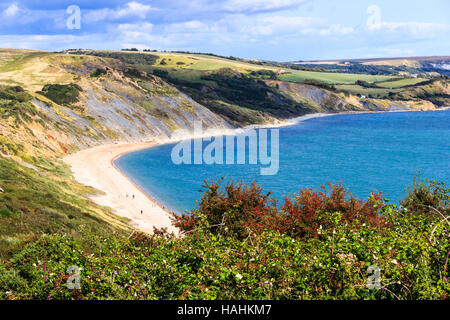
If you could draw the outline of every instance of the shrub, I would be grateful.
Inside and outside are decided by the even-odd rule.
[[[445,187],[444,183],[438,183],[433,180],[427,180],[428,183],[421,181],[419,176],[419,178],[415,178],[412,187],[407,188],[407,194],[405,198],[402,202],[403,206],[417,212],[429,212],[430,210],[439,209],[437,210],[447,207],[450,200],[450,189]]]
[[[75,103],[79,101],[79,94],[82,90],[82,88],[76,84],[61,85],[59,84],[46,84],[40,93],[41,93],[48,98],[58,104],[65,105]]]
[[[25,290],[27,285],[26,280],[22,278],[16,270],[7,270],[4,265],[0,261],[0,299],[10,298],[13,292],[20,292]]]
[[[378,212],[385,204],[381,199],[381,194],[373,194],[367,201],[357,200],[341,184],[328,184],[329,192],[324,185],[321,191],[315,191],[311,189],[304,189],[290,198],[284,198],[284,204],[278,208],[276,200],[270,197],[270,193],[264,194],[261,187],[254,183],[246,184],[231,182],[222,189],[219,181],[209,183],[205,180],[203,195],[199,203],[198,209],[193,211],[189,214],[173,215],[174,225],[185,231],[191,231],[204,223],[215,233],[228,234],[233,235],[240,239],[247,237],[251,232],[261,233],[265,230],[272,230],[298,238],[316,235],[319,227],[326,228],[330,225],[329,218],[330,214],[338,212],[342,214],[341,221],[350,222],[365,223],[377,226],[382,226],[386,223]]]
[[[450,230],[446,220],[438,215],[388,204],[373,195],[366,201],[355,200],[340,184],[329,185],[318,191],[306,189],[290,198],[288,204],[279,206],[257,184],[229,183],[222,188],[220,181],[205,183],[205,190],[197,210],[178,220],[189,231],[181,237],[174,237],[161,230],[149,235],[134,232],[130,234],[107,233],[99,234],[100,225],[93,231],[79,225],[81,236],[70,232],[47,234],[31,239],[14,251],[7,264],[0,263],[0,298],[15,299],[365,299],[439,299],[448,300],[450,296],[449,269],[449,244]],[[81,268],[81,289],[69,290],[66,285],[69,276],[67,268],[73,264]],[[370,266],[379,266],[381,287],[373,290],[367,287],[368,270]],[[437,183],[438,189],[432,190],[441,201],[439,210],[448,215],[448,206],[445,185]],[[301,235],[294,232],[296,228],[306,231]],[[279,221],[280,218],[292,218],[291,222]],[[313,223],[320,223],[317,229]]]
[[[2,99],[20,102],[27,102],[32,100],[32,96],[29,93],[25,92],[23,88],[19,86],[4,86],[0,85],[0,99]]]
[[[104,69],[102,68],[98,68],[90,74],[90,77],[98,77],[106,74],[108,72]]]
[[[10,217],[14,215],[14,214],[9,208],[5,207],[1,207],[0,210],[0,217],[4,218],[6,217]]]

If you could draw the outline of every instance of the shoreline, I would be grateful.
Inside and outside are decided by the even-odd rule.
[[[78,152],[63,158],[63,161],[70,165],[72,170],[74,179],[78,182],[94,188],[103,192],[104,194],[89,195],[89,198],[100,205],[110,207],[116,215],[130,219],[130,225],[140,231],[148,233],[153,233],[153,227],[162,228],[167,228],[169,232],[173,232],[177,233],[177,229],[172,226],[169,212],[146,193],[112,163],[115,159],[124,154],[159,145],[157,141],[148,141],[146,142],[106,144],[82,150]]]
[[[184,140],[211,137],[221,135],[234,135],[245,132],[245,130],[261,128],[277,128],[291,126],[311,119],[328,116],[351,114],[363,114],[397,112],[409,112],[417,110],[398,110],[396,111],[352,111],[337,113],[314,113],[301,116],[274,124],[254,125],[233,129],[208,129],[200,136],[184,131],[182,136],[175,136],[171,138],[151,138],[147,141],[131,143],[110,143],[86,149],[64,157],[63,161],[70,165],[72,170],[74,179],[78,182],[101,191],[105,194],[92,195],[88,197],[98,204],[112,208],[116,215],[130,219],[130,225],[143,232],[152,233],[153,227],[162,228],[167,228],[169,232],[178,233],[178,229],[171,224],[170,212],[150,195],[145,192],[114,164],[115,160],[125,154],[165,144],[174,143]],[[443,111],[449,108],[431,111]]]

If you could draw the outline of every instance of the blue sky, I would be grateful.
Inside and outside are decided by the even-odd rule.
[[[28,1],[2,1],[0,3],[0,47],[41,49],[50,51],[71,48],[116,49],[133,47],[163,50],[186,50],[200,52],[211,52],[223,55],[283,61],[408,56],[450,55],[450,0],[417,1],[413,0],[346,0],[336,1],[314,0],[191,0],[187,1],[171,0],[143,0],[121,1],[116,0]],[[68,12],[67,7],[76,5],[80,10],[80,28],[72,28],[77,26],[76,10]]]

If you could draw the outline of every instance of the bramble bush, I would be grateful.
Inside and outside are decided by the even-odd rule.
[[[205,180],[204,186],[205,190],[199,204],[199,208],[189,214],[173,215],[174,225],[184,231],[190,231],[194,229],[200,224],[206,223],[213,233],[233,235],[242,240],[254,231],[259,234],[266,230],[273,230],[297,238],[316,236],[319,226],[327,229],[330,225],[329,218],[331,213],[342,212],[342,220],[346,222],[358,221],[380,227],[386,224],[379,212],[379,208],[385,205],[380,194],[374,194],[366,201],[356,199],[340,184],[328,184],[328,186],[321,186],[321,190],[305,189],[301,190],[290,198],[284,198],[284,204],[278,208],[276,200],[270,197],[270,193],[263,193],[262,188],[254,183],[246,184],[230,182],[224,188],[220,187],[221,180],[209,182]]]
[[[185,233],[181,236],[175,236],[161,230],[152,235],[134,233],[127,237],[114,234],[100,236],[87,232],[77,239],[70,235],[45,235],[16,252],[10,260],[0,265],[0,297],[4,299],[277,299],[449,299],[449,274],[450,236],[448,203],[450,190],[431,180],[428,185],[414,186],[400,205],[390,204],[374,193],[366,202],[355,199],[340,185],[331,185],[318,191],[304,189],[280,206],[256,184],[229,183],[222,188],[219,181],[208,183],[198,207],[190,216],[184,215],[174,220]],[[72,264],[81,268],[81,289],[68,290],[66,283],[68,278],[67,269]],[[377,266],[381,269],[380,288],[372,289],[367,288],[368,271],[369,266]]]

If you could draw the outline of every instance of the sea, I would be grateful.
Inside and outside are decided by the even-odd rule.
[[[328,183],[342,183],[356,198],[367,199],[371,191],[380,192],[392,203],[398,204],[399,200],[403,199],[407,188],[412,186],[414,179],[421,180],[431,179],[439,182],[450,183],[450,110],[442,111],[399,112],[344,114],[314,118],[304,121],[293,122],[292,125],[267,130],[268,150],[271,157],[278,160],[277,171],[270,175],[261,175],[261,168],[268,167],[259,162],[250,164],[249,150],[250,139],[244,137],[246,148],[238,148],[237,141],[234,146],[234,165],[223,160],[224,164],[182,163],[173,160],[173,151],[177,144],[165,144],[122,155],[113,162],[119,169],[144,191],[169,210],[179,214],[195,209],[202,195],[204,180],[212,181],[223,179],[222,185],[233,180],[248,183],[254,181],[282,203],[285,197],[290,197],[301,189],[308,188],[318,189]],[[201,150],[197,150],[201,157],[212,140],[208,141],[200,140]],[[222,153],[216,150],[211,155],[222,154],[225,160],[226,152],[231,152],[224,142]],[[245,164],[236,164],[240,152],[245,152]],[[277,148],[272,149],[272,135],[277,138]],[[195,155],[194,141],[190,141],[193,160]],[[257,137],[261,134],[257,129]]]

